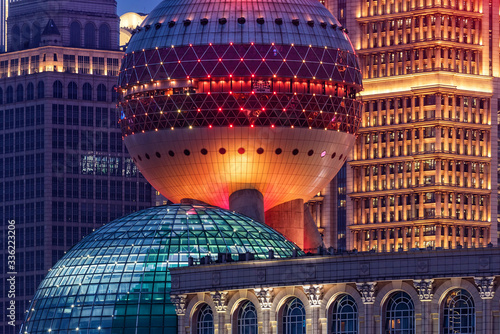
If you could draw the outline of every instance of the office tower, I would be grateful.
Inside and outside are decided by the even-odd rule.
[[[2,217],[1,256],[6,259],[7,247],[7,221],[15,219],[16,235],[16,325],[22,321],[29,301],[49,268],[73,245],[95,228],[123,215],[153,205],[151,187],[139,173],[122,144],[122,136],[118,124],[119,115],[116,110],[116,84],[122,52],[118,51],[118,19],[115,1],[17,1],[10,3],[10,15],[8,20],[10,51],[0,56],[0,217]],[[9,304],[7,277],[7,262],[2,262],[0,308],[4,311]],[[7,314],[3,312],[1,330],[5,333],[14,333],[18,328],[6,324]]]
[[[331,1],[326,5],[346,27],[359,56],[364,79],[362,125],[348,169],[348,216],[350,240],[349,249],[384,251],[431,247],[453,248],[460,247],[483,247],[490,243],[497,244],[497,120],[499,61],[498,1],[386,0],[361,2]]]

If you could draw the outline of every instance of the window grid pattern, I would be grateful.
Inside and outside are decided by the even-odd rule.
[[[443,323],[443,334],[449,334],[457,333],[466,334],[470,334],[475,333],[475,307],[473,299],[469,292],[463,289],[457,289],[450,292],[446,298],[444,303],[443,316],[444,316]]]
[[[344,294],[337,299],[332,307],[332,313],[331,317],[332,321],[331,326],[331,334],[358,334],[358,312],[356,303],[354,299],[350,295]]]
[[[385,315],[386,319],[385,324],[385,329],[384,333],[389,334],[411,334],[415,333],[415,315],[414,304],[411,298],[407,293],[401,291],[393,294],[388,301]]]
[[[205,304],[201,307],[201,308],[198,313],[197,320],[197,334],[213,334],[214,332],[214,328],[213,313],[209,305]]]
[[[53,267],[39,287],[33,299],[22,330],[32,334],[47,333],[50,328],[52,334],[59,334],[72,332],[79,328],[79,333],[126,333],[132,328],[141,334],[152,333],[175,332],[177,319],[174,306],[170,302],[170,279],[169,268],[187,266],[189,255],[197,261],[210,253],[214,261],[220,253],[231,253],[233,260],[237,260],[240,254],[248,252],[254,253],[257,260],[266,258],[270,249],[274,250],[276,258],[291,257],[296,246],[267,226],[244,216],[211,206],[191,205],[166,205],[137,212],[109,223],[88,236],[75,246]]]
[[[283,334],[306,334],[306,320],[305,309],[303,303],[297,298],[292,298],[285,306],[283,312]]]
[[[253,303],[249,301],[242,304],[238,311],[237,326],[238,324],[238,334],[258,334],[257,316],[257,312]]]

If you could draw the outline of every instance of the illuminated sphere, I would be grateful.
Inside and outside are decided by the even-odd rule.
[[[87,236],[72,248],[51,269],[36,291],[20,333],[47,334],[85,333],[91,334],[138,333],[177,333],[177,317],[169,295],[171,286],[169,268],[188,265],[188,256],[194,257],[195,262],[210,253],[213,261],[217,260],[220,253],[230,253],[233,260],[237,260],[248,252],[253,253],[256,260],[267,258],[269,250],[273,250],[276,258],[291,257],[296,246],[274,230],[245,216],[215,207],[203,205],[186,205],[182,204],[149,208],[115,220]]]
[[[238,190],[255,189],[263,195],[265,209],[295,199],[308,200],[323,188],[335,175],[346,160],[360,123],[360,102],[356,97],[362,86],[359,62],[345,29],[318,0],[255,0],[251,1],[191,0],[168,0],[159,4],[136,30],[130,41],[123,62],[119,82],[123,98],[120,104],[122,113],[120,122],[126,146],[142,173],[155,188],[172,201],[177,202],[184,198],[193,198],[227,209],[229,196]]]

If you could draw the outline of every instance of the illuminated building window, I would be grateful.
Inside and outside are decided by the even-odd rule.
[[[347,294],[343,294],[334,302],[330,309],[330,334],[354,334],[358,333],[358,313],[357,306],[355,300],[351,296]]]
[[[393,294],[389,299],[386,306],[385,317],[385,333],[390,334],[410,334],[415,333],[415,315],[414,304],[411,298],[407,293],[401,291]]]
[[[306,334],[306,322],[305,309],[303,303],[297,298],[293,298],[288,301],[283,308],[282,317],[283,334]]]
[[[463,289],[455,289],[450,292],[444,301],[443,316],[443,334],[460,333],[466,334],[471,333],[475,333],[475,309],[474,302],[470,293]]]
[[[237,329],[238,329],[237,333],[240,334],[254,333],[258,333],[257,316],[257,312],[253,303],[249,301],[245,301],[240,307],[237,314]]]

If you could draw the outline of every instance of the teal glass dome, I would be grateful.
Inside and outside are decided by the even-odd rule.
[[[174,307],[170,301],[170,281],[169,268],[188,265],[188,256],[194,257],[195,262],[208,254],[215,260],[219,253],[229,253],[236,261],[241,253],[254,253],[257,260],[267,258],[269,250],[274,250],[275,256],[281,258],[292,256],[293,250],[298,248],[276,231],[243,215],[216,207],[205,205],[178,204],[151,208],[134,213],[111,222],[86,237],[72,248],[49,272],[38,288],[20,333],[126,333],[177,333],[177,321]]]

